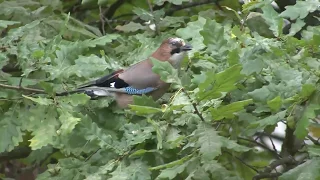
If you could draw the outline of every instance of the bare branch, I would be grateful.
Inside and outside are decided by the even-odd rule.
[[[265,145],[261,143],[256,141],[256,140],[244,138],[242,137],[238,137],[238,139],[244,140],[257,145],[258,146],[269,151],[271,153],[276,157],[277,157],[278,159],[279,155],[276,151],[274,151]]]
[[[264,170],[253,177],[253,180],[258,180],[266,178],[275,178],[281,175],[283,174],[278,172],[273,173],[272,171],[276,169],[277,167],[281,165],[284,166],[290,164],[300,164],[300,162],[295,160],[292,156],[287,156],[287,157],[277,160],[276,160],[272,162],[267,166],[264,169]],[[305,156],[301,158],[303,159],[302,160],[306,159],[309,156]]]
[[[259,171],[254,167],[248,164],[240,158],[236,156],[235,156],[231,153],[227,151],[222,151],[224,152],[235,158],[243,164],[256,172],[259,173]]]
[[[0,84],[0,88],[9,89],[20,91],[24,91],[34,93],[45,93],[45,91],[43,90],[30,88],[19,86],[13,86],[4,84]]]
[[[281,173],[277,173],[279,172],[275,173],[261,173],[253,177],[253,180],[258,180],[266,178],[275,178],[280,176],[281,175],[283,174]]]
[[[320,142],[312,137],[313,136],[308,135],[307,138],[312,141],[315,145],[320,145]]]

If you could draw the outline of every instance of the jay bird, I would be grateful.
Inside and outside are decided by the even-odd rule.
[[[56,94],[59,96],[62,96],[74,93],[84,93],[91,97],[92,99],[103,96],[114,96],[117,103],[120,108],[125,108],[129,106],[127,105],[133,103],[133,95],[140,95],[145,94],[152,97],[155,100],[159,99],[167,90],[171,85],[161,80],[159,75],[153,72],[152,69],[153,65],[149,57],[148,59],[144,60],[133,65],[126,69],[122,69],[115,71],[110,74],[85,84],[81,86],[77,89],[73,91],[60,93]],[[151,56],[152,57],[160,61],[167,61],[175,68],[179,68],[181,60],[183,59],[186,54],[186,52],[192,49],[192,46],[185,43],[183,39],[177,38],[171,38],[164,40],[160,46]]]

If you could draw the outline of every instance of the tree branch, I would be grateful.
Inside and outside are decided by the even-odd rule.
[[[275,173],[261,173],[253,177],[253,180],[258,180],[266,178],[275,178],[280,176],[281,175],[283,174],[281,173],[277,173],[279,172]]]
[[[240,137],[237,138],[239,139],[250,142],[257,145],[258,146],[269,151],[271,153],[276,157],[278,158],[279,156],[279,154],[271,149],[265,145],[254,140],[244,138]]]
[[[227,151],[222,151],[224,152],[235,158],[243,164],[251,169],[256,172],[259,173],[259,171],[254,167],[248,164],[240,158],[236,156],[235,156],[231,153]]]
[[[197,114],[200,119],[204,122],[205,121],[201,113],[198,109],[196,103],[192,102],[192,100],[188,93],[182,88],[182,91],[186,94],[188,98],[191,102],[194,109],[195,110],[194,113]]]
[[[125,0],[118,0],[112,4],[109,8],[104,15],[107,19],[111,19],[119,7],[125,3],[127,1]]]
[[[320,145],[320,142],[312,137],[313,136],[308,135],[307,138],[312,141],[315,145]]]
[[[20,91],[24,91],[34,93],[45,93],[45,91],[40,89],[36,89],[30,88],[19,86],[13,86],[4,84],[0,84],[0,88],[9,89]]]
[[[278,172],[275,173],[271,172],[279,166],[281,165],[294,164],[296,165],[300,163],[291,156],[287,156],[287,157],[277,160],[276,160],[272,162],[267,166],[265,167],[263,171],[253,177],[253,180],[258,180],[266,178],[275,178],[281,175],[283,174]],[[301,159],[303,160],[307,158],[309,156],[305,156]]]

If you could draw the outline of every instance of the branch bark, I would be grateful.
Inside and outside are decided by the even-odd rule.
[[[276,160],[272,162],[267,166],[265,167],[263,171],[258,173],[258,174],[253,177],[253,180],[258,180],[266,178],[276,178],[282,175],[282,173],[278,172],[271,172],[274,170],[279,166],[281,165],[285,166],[288,164],[294,164],[295,166],[300,164],[301,160],[299,161],[295,160],[292,156],[287,156],[287,157],[277,160]],[[302,161],[308,157],[307,155],[306,155],[302,157]],[[285,169],[284,172],[288,170],[290,169]]]
[[[20,91],[24,91],[34,93],[45,93],[45,91],[40,89],[36,89],[30,88],[19,86],[13,86],[4,84],[0,84],[0,88],[9,89]]]

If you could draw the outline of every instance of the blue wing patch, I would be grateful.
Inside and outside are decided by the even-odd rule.
[[[148,93],[153,91],[157,89],[158,88],[148,87],[144,89],[138,89],[128,86],[130,87],[125,87],[125,91],[129,94],[130,94],[134,95],[132,94],[140,95]]]

